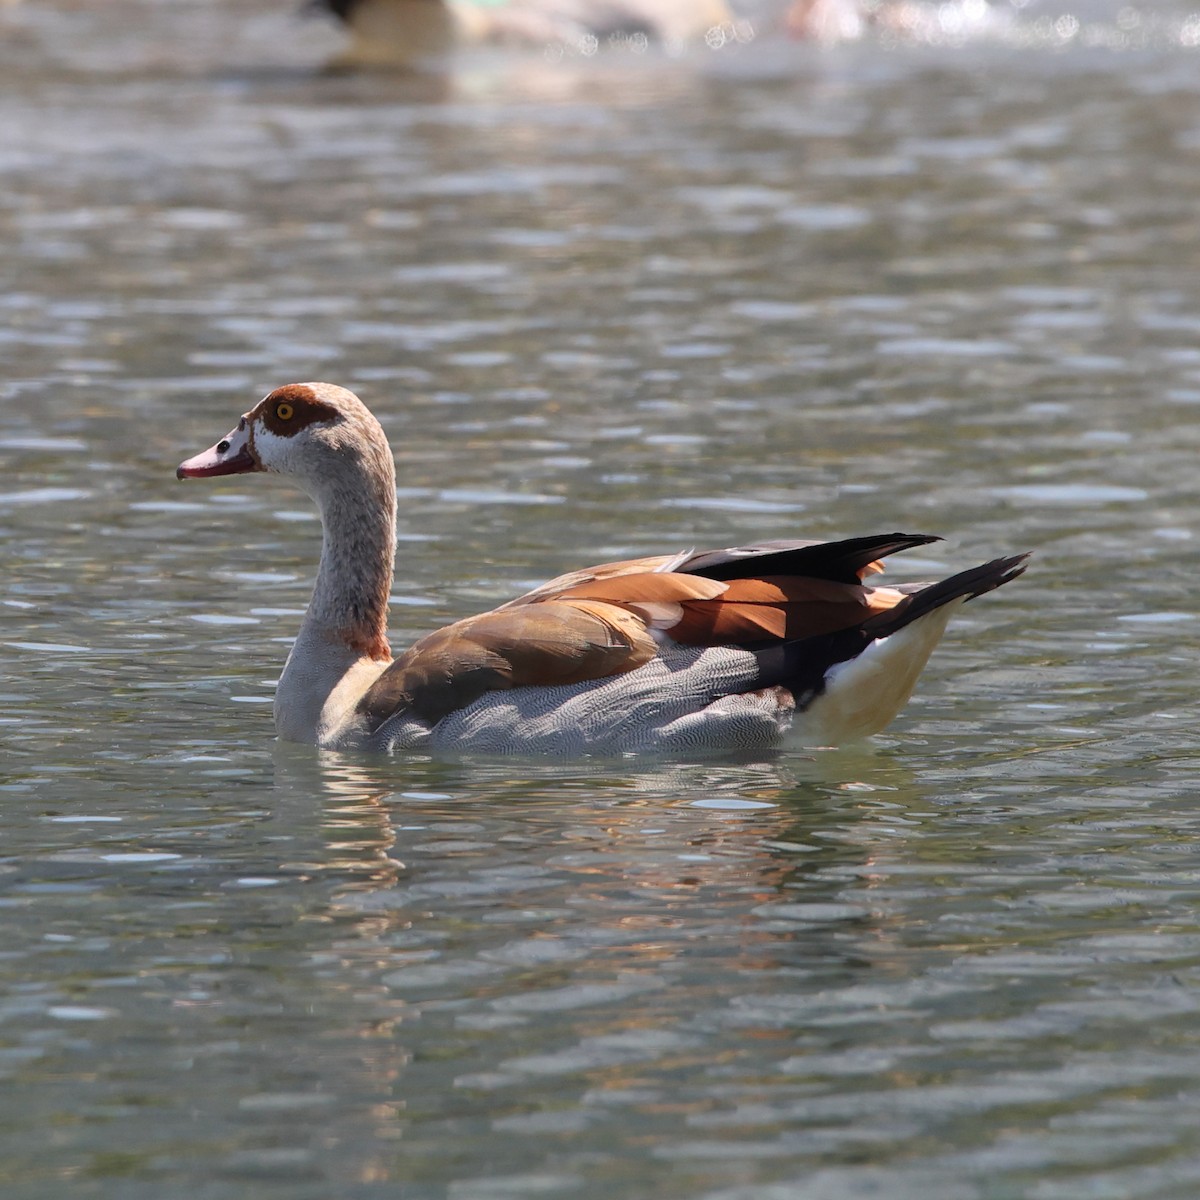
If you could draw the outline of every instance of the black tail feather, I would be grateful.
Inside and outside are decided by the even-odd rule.
[[[966,570],[914,592],[909,599],[890,610],[867,620],[862,628],[872,638],[888,636],[937,608],[959,597],[972,599],[991,591],[1019,576],[1026,568],[1030,555],[1026,554],[999,558]]]
[[[852,628],[766,647],[756,652],[760,671],[755,687],[784,686],[794,694],[798,708],[802,709],[824,690],[826,675],[831,667],[857,657],[872,641],[889,636],[940,607],[961,597],[972,599],[1004,585],[1024,572],[1030,555],[1023,554],[993,560],[924,587],[889,611],[879,614]]]

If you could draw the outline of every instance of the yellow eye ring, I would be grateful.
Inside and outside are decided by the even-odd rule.
[[[294,408],[292,404],[285,402],[281,402],[276,407],[275,414],[278,419],[285,421],[290,420],[294,414]]]

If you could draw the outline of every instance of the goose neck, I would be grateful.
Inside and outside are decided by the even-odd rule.
[[[396,524],[395,478],[389,473],[388,478],[369,481],[362,487],[330,487],[318,499],[323,530],[323,544],[317,578],[305,623],[311,632],[319,632],[324,640],[342,645],[360,657],[386,661],[390,658],[387,630],[388,607],[393,577]]]

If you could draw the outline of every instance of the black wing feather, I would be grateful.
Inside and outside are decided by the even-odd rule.
[[[856,584],[860,582],[860,572],[870,563],[894,553],[942,540],[937,536],[891,533],[830,542],[796,541],[767,541],[751,546],[701,552],[690,557],[674,569],[680,572],[695,574],[719,581],[727,581],[750,577],[791,575],[822,579],[840,583]]]

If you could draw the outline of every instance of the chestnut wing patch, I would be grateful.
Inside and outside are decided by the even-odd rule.
[[[631,670],[655,657],[657,647],[641,619],[632,612],[611,605],[583,601],[551,602],[500,609],[450,625],[419,640],[380,676],[357,705],[373,729],[402,708],[431,725],[488,692],[526,686],[550,687],[597,679]]]
[[[501,606],[507,608],[539,602],[565,594],[596,594],[590,584],[628,576],[675,574],[698,576],[717,581],[751,578],[794,576],[854,584],[885,569],[881,560],[894,553],[941,540],[937,536],[891,533],[831,542],[808,539],[765,540],[751,545],[701,551],[686,550],[674,555],[659,555],[602,564],[562,575]]]
[[[872,588],[823,580],[784,576],[731,581],[725,594],[713,602],[684,602],[682,620],[667,631],[675,641],[691,645],[741,644],[752,645],[769,641],[802,639],[853,627],[879,613],[888,611],[905,599],[904,594],[889,588]]]
[[[888,588],[873,588],[821,579],[787,576],[735,579],[723,582],[692,575],[652,574],[613,577],[575,586],[562,594],[562,598],[601,600],[630,609],[677,642],[689,645],[758,645],[768,641],[806,638],[856,626],[873,616],[890,610],[906,598],[900,591]]]

